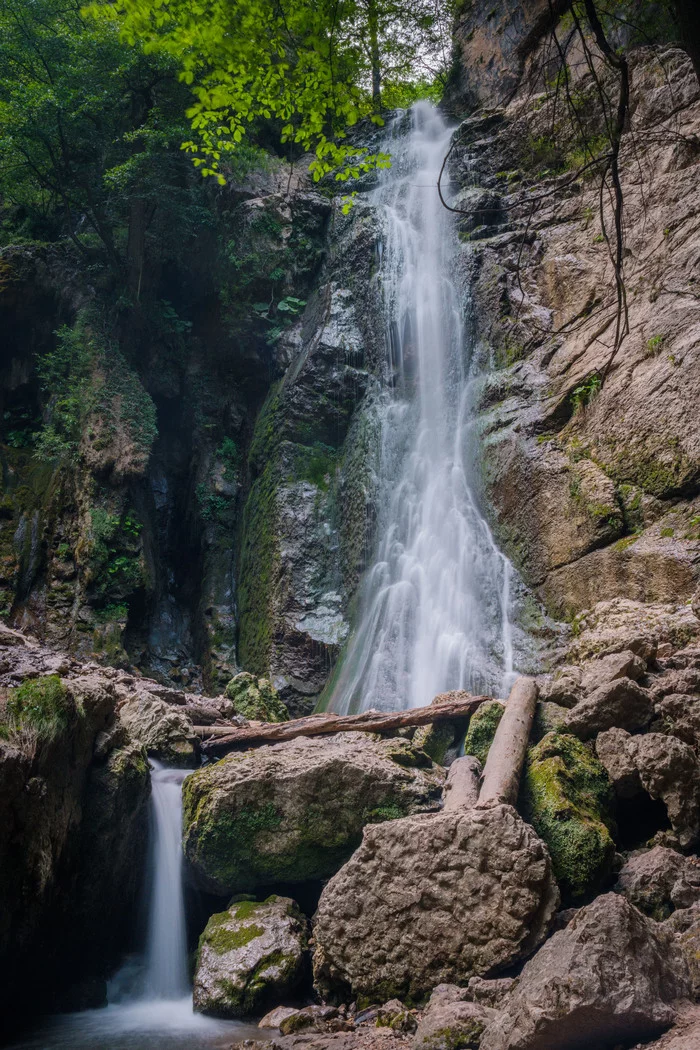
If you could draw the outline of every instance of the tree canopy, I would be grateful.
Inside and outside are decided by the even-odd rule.
[[[381,125],[381,92],[394,104],[414,93],[418,84],[425,91],[446,72],[451,0],[272,0],[116,0],[108,5],[94,4],[90,11],[100,19],[116,21],[123,39],[143,46],[146,53],[167,55],[179,64],[181,78],[195,97],[187,112],[194,135],[185,145],[205,174],[215,174],[222,182],[221,163],[262,120],[274,126],[282,144],[316,153],[310,169],[317,179],[333,170],[341,180],[373,166],[387,164],[387,156],[347,140],[347,130],[364,118]]]

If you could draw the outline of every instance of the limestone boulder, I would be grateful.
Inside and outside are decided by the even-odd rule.
[[[233,902],[229,909],[210,918],[199,942],[193,989],[193,1002],[196,1010],[219,1017],[236,1018],[262,1012],[274,1003],[296,991],[304,977],[307,960],[307,921],[291,899],[274,895],[261,903],[249,900]]]
[[[420,999],[441,983],[465,983],[471,976],[492,974],[526,956],[545,938],[560,899],[546,848],[530,826],[508,805],[493,806],[413,817],[367,828],[359,849],[323,890],[315,920],[314,978],[317,988],[327,999],[365,996],[375,1002],[394,997]]]
[[[696,903],[691,907],[676,910],[662,925],[673,934],[688,966],[691,986],[691,996],[694,1001],[700,1001],[700,903]]]
[[[700,901],[700,864],[696,858],[688,857],[674,850],[661,846],[657,846],[650,850],[632,855],[620,871],[615,889],[637,907],[658,921],[663,921],[677,908],[687,908]]]
[[[612,833],[614,829],[613,810],[614,796],[608,775],[593,750],[571,735],[553,732],[546,735],[527,755],[520,796],[521,811],[546,844],[552,859],[554,873],[565,897],[576,899],[599,888],[610,871],[615,851]]]
[[[619,728],[600,735],[596,742],[597,754],[610,776],[617,793],[621,798],[633,798],[644,789],[652,799],[661,799],[666,807],[668,818],[682,848],[690,847],[697,842],[700,835],[700,767],[696,753],[691,747],[675,737],[657,733],[632,736]]]
[[[195,767],[198,763],[198,742],[191,720],[182,708],[174,706],[144,690],[136,693],[118,706],[119,718],[131,737],[144,747],[149,755],[167,764],[182,767]]]
[[[414,1050],[453,1050],[456,1046],[464,1050],[476,1050],[479,1046],[482,1034],[488,1023],[495,1015],[495,1011],[486,1005],[471,1000],[466,990],[452,985],[440,985],[434,990],[418,1025],[412,1044]]]
[[[619,894],[605,894],[578,912],[564,930],[555,933],[523,968],[518,984],[482,1037],[481,1050],[579,1050],[654,1037],[674,1023],[676,1002],[689,994],[688,967],[671,933],[642,914]]]
[[[287,708],[269,679],[261,678],[247,672],[241,672],[232,678],[226,686],[225,695],[232,703],[234,713],[247,719],[274,723],[287,721],[290,717]]]
[[[325,878],[335,873],[360,843],[364,825],[438,808],[445,774],[421,752],[413,749],[409,741],[402,739],[376,739],[365,734],[349,733],[320,738],[303,738],[232,755],[215,764],[200,769],[184,782],[184,848],[194,880],[202,889],[222,895],[250,891],[258,886]]]
[[[630,678],[622,677],[600,686],[575,706],[564,720],[562,727],[566,732],[571,733],[583,740],[592,739],[600,732],[613,728],[621,728],[631,732],[642,729],[649,725],[653,712],[653,703],[650,694]]]

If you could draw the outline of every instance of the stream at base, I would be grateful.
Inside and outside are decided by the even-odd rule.
[[[152,838],[149,879],[148,927],[145,955],[128,959],[109,983],[106,1007],[50,1017],[5,1050],[182,1050],[218,1050],[244,1039],[261,1039],[269,1037],[270,1031],[262,1033],[254,1023],[217,1020],[194,1013],[189,983],[181,847],[182,806],[181,797],[182,782],[191,770],[169,769],[152,760]]]

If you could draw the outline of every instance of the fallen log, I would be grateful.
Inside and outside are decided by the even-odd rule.
[[[478,800],[479,806],[495,801],[516,805],[522,769],[528,745],[538,694],[537,686],[533,679],[522,676],[513,685],[486,760]]]
[[[459,692],[456,699],[437,704],[398,712],[383,712],[369,710],[356,715],[341,715],[330,713],[320,713],[281,723],[251,722],[245,726],[232,728],[219,726],[205,727],[194,727],[197,734],[203,741],[201,749],[207,757],[219,757],[232,750],[291,740],[301,736],[313,736],[333,734],[341,732],[371,732],[381,733],[407,727],[413,727],[471,716],[481,704],[492,698],[485,696],[473,696],[465,692]]]
[[[443,810],[448,811],[473,808],[477,803],[479,791],[479,779],[482,771],[480,763],[476,757],[467,755],[454,760],[449,769],[445,784]]]

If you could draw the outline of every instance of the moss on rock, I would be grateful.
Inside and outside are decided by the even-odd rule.
[[[521,807],[523,814],[547,845],[552,859],[554,871],[563,894],[570,899],[579,899],[598,889],[609,873],[615,849],[611,831],[615,830],[612,815],[613,798],[612,789],[607,773],[590,748],[571,735],[550,732],[528,752],[521,792]]]
[[[236,713],[248,719],[274,723],[287,721],[289,717],[288,710],[269,679],[257,677],[247,672],[242,672],[231,679],[226,687],[225,694],[233,703]]]
[[[483,766],[485,762],[497,728],[504,711],[504,705],[494,700],[482,704],[471,717],[465,739],[464,748],[465,754],[475,756]]]

